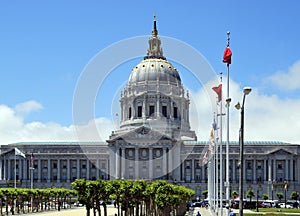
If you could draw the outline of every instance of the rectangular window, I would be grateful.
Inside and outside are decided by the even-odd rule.
[[[53,169],[57,169],[57,162],[53,162]]]
[[[173,109],[173,115],[176,120],[178,117],[178,109],[179,108],[175,107]]]
[[[162,115],[165,117],[167,117],[167,106],[162,106]]]
[[[282,162],[278,162],[277,165],[277,169],[283,169],[283,163]]]
[[[156,108],[152,105],[150,105],[149,108],[149,115],[150,117],[154,115],[155,110],[153,109]]]
[[[138,112],[137,115],[138,113],[137,117],[142,117],[142,106],[138,106]]]
[[[261,162],[257,162],[257,169],[261,169],[262,167],[262,163]]]

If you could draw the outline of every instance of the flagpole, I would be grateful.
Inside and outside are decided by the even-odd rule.
[[[16,188],[16,151],[15,149],[14,163],[14,188]]]
[[[226,189],[226,201],[228,206],[227,211],[227,215],[229,214],[230,200],[230,191],[229,172],[229,110],[231,99],[229,95],[229,90],[230,72],[229,68],[230,64],[228,62],[227,65],[227,97],[226,101],[227,113],[227,133],[226,152],[226,185],[225,183]],[[229,48],[230,42],[230,31],[228,31],[227,34],[227,45]]]
[[[223,114],[222,107],[222,99],[221,97],[220,106],[220,215],[222,216],[223,214],[223,155],[222,134],[222,118]],[[220,81],[222,85],[222,71],[220,74]]]
[[[219,176],[219,165],[218,167],[219,161],[219,132],[216,140],[216,156],[215,160],[216,162],[215,164],[216,174],[216,202],[215,211],[218,215],[219,203],[219,180],[218,182]],[[217,117],[217,127],[219,124],[218,118]],[[218,114],[217,115],[218,117]]]
[[[213,189],[213,207],[214,207],[213,209],[215,213],[216,210],[216,181],[216,154],[217,150],[216,137],[216,130],[217,126],[216,123],[217,125],[215,118],[216,120],[215,116],[216,116],[214,112],[214,121],[213,125],[214,131],[214,138],[213,143],[214,141],[214,146],[213,163],[213,168],[214,166],[213,175],[214,182]]]

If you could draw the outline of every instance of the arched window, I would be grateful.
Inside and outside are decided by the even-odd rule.
[[[128,114],[128,115],[129,120],[132,116],[132,111],[131,107],[129,107]]]

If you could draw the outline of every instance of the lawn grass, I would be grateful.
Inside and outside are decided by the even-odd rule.
[[[245,213],[242,215],[247,216],[264,216],[268,215],[275,216],[293,216],[298,215],[294,213],[298,213],[299,216],[300,214],[300,209],[294,208],[290,209],[280,208],[259,208],[259,212],[256,212],[256,210],[253,210],[253,213]],[[290,213],[292,214],[289,214]]]

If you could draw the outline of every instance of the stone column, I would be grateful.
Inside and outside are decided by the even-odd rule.
[[[194,163],[195,163],[195,159],[191,159],[191,182],[195,182],[195,174],[194,176],[195,172],[195,168]],[[204,180],[204,176],[203,174],[203,178]]]
[[[146,105],[147,105],[146,101],[146,97],[145,95],[143,100],[142,107],[142,117],[144,121],[146,118]]]
[[[116,166],[116,170],[115,177],[117,179],[120,179],[120,157],[119,153],[120,155],[120,150],[118,146],[116,149],[115,157],[116,161],[115,168]]]
[[[19,158],[18,161],[18,178],[19,180],[23,178],[22,177],[23,166],[21,158]]]
[[[173,179],[173,159],[172,148],[169,148],[168,151],[168,168],[169,178],[172,177]]]
[[[267,169],[268,171],[267,163],[267,159],[264,159],[263,162],[264,163],[263,168],[264,172],[263,173],[263,179],[264,181],[268,180],[267,177]]]
[[[60,159],[57,159],[57,183],[60,183],[61,179],[60,180],[61,177],[60,172],[61,174],[61,170]]]
[[[28,183],[30,178],[28,176],[28,169],[29,165],[28,167],[28,162],[26,159],[23,164],[23,172],[22,176],[24,176],[21,178],[26,179],[26,180]]]
[[[42,168],[41,159],[38,159],[38,182],[41,182],[41,174]]]
[[[253,172],[254,170],[253,176],[254,182],[257,182],[257,176],[256,178],[257,174],[257,161],[255,158],[253,161]]]
[[[90,177],[90,163],[89,159],[86,159],[86,179],[88,179],[89,181]]]
[[[71,179],[71,173],[70,164],[70,160],[68,157],[67,162],[67,177],[66,175],[67,179],[67,182],[73,181]]]
[[[300,158],[297,158],[296,161],[296,165],[295,170],[299,170],[300,168]],[[297,174],[296,173],[296,177],[295,181],[299,182],[300,180],[300,172],[296,172]]]
[[[290,170],[289,168],[290,172],[290,178],[293,182],[295,180],[294,177],[294,159],[290,160]]]
[[[163,147],[163,156],[162,154],[163,158],[163,175],[165,176],[167,173],[167,158],[166,151],[166,147]]]
[[[273,179],[277,179],[277,172],[276,161],[276,157],[273,161],[272,159],[273,169],[272,171],[273,175]],[[271,179],[272,181],[272,178]]]
[[[151,147],[149,147],[149,179],[152,179],[153,177],[153,148]]]
[[[100,165],[99,159],[96,159],[96,176],[97,180],[99,178],[101,178],[100,173],[99,175]]]
[[[125,157],[125,149],[123,146],[121,150],[122,151],[121,164],[121,179],[124,179],[125,177],[125,164],[126,166],[125,162],[126,164]]]
[[[289,176],[289,160],[287,159],[285,159],[285,179],[288,179],[286,180],[290,179]]]
[[[7,180],[11,180],[11,170],[12,172],[11,165],[11,161],[9,158],[7,161]]]
[[[157,102],[156,109],[156,116],[158,120],[160,116],[160,96],[158,93],[157,97],[157,101],[155,102]]]
[[[172,100],[170,100],[170,113],[171,119],[174,119],[174,105]]]
[[[52,168],[51,165],[51,161],[52,160],[48,159],[47,172],[47,181],[49,184],[51,177],[51,172]]]
[[[138,149],[139,151],[138,147],[135,147],[135,179],[138,179],[139,177],[139,152]]]
[[[268,169],[268,174],[267,181],[271,181],[272,179],[272,162],[271,161],[273,160],[269,160]]]
[[[80,177],[80,173],[81,169],[80,164],[80,159],[77,159],[77,179],[81,178]]]

